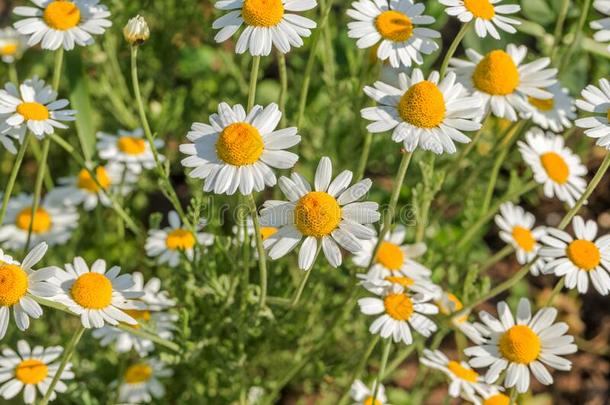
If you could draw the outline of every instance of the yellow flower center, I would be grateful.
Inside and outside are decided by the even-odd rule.
[[[149,322],[151,318],[151,312],[147,310],[143,310],[125,309],[123,311],[137,321],[139,323],[136,325],[128,325],[132,328],[136,329],[140,329],[140,322]]]
[[[242,16],[247,25],[261,27],[269,27],[276,26],[282,19],[284,15],[284,8],[282,0],[245,0],[242,7]]]
[[[414,280],[408,277],[404,276],[388,276],[383,279],[391,283],[400,285],[407,288],[412,286],[414,284]]]
[[[70,1],[57,0],[59,1],[54,1],[47,5],[46,9],[44,11],[43,18],[48,26],[54,29],[62,31],[68,30],[77,26],[81,19],[80,9],[73,3]]]
[[[391,317],[396,320],[405,321],[409,320],[413,312],[413,305],[412,301],[406,294],[400,293],[393,293],[388,295],[384,299],[384,305],[386,313]]]
[[[125,382],[129,384],[135,384],[142,383],[148,381],[152,377],[153,373],[153,369],[147,364],[142,363],[130,366],[126,371],[124,377]]]
[[[100,187],[98,185],[93,179],[89,171],[83,168],[79,173],[77,180],[77,187],[88,191],[92,193],[96,193],[100,191]],[[99,166],[101,167],[96,168],[96,176],[97,180],[103,189],[106,190],[108,189],[111,183],[110,179],[108,176],[107,172],[103,166]]]
[[[196,239],[192,232],[184,229],[176,229],[167,234],[166,240],[166,245],[168,249],[173,250],[185,250],[192,249],[196,243]]]
[[[16,367],[15,370],[15,378],[24,384],[37,384],[43,381],[48,375],[48,368],[46,364],[39,360],[35,359],[29,359],[21,361]]]
[[[405,41],[411,37],[413,33],[413,24],[410,18],[406,15],[400,12],[393,10],[389,10],[381,13],[375,20],[375,25],[380,35],[385,39],[396,42],[401,42]]]
[[[594,270],[600,263],[601,259],[601,254],[599,249],[593,242],[586,240],[578,239],[571,242],[566,249],[567,255],[574,265],[581,269],[588,271]]]
[[[19,302],[22,297],[26,295],[29,284],[27,273],[18,265],[9,264],[4,262],[0,262],[0,306],[11,306]]]
[[[519,226],[515,226],[512,231],[513,238],[517,244],[520,248],[527,252],[531,252],[534,248],[536,244],[536,241],[532,233],[529,229]]]
[[[610,109],[608,109],[606,114],[608,122],[609,120],[610,122]]]
[[[399,114],[403,120],[415,126],[422,128],[432,128],[436,127],[443,122],[446,111],[445,101],[443,95],[439,89],[434,83],[427,81],[423,81],[410,87],[401,98],[398,107]]]
[[[476,17],[487,20],[491,20],[495,15],[495,10],[493,6],[489,0],[464,0],[464,6]]]
[[[402,266],[404,262],[404,255],[402,251],[399,246],[391,242],[383,241],[379,247],[376,258],[377,262],[386,268],[393,271],[399,270]]]
[[[492,396],[484,400],[483,405],[509,405],[510,403],[510,398],[507,396],[503,394],[498,393],[498,394]]]
[[[278,231],[278,229],[274,227],[262,227],[260,230],[261,236],[264,241],[273,235]]]
[[[308,236],[320,237],[328,235],[337,228],[341,219],[341,209],[336,199],[326,192],[310,192],[298,200],[294,210],[295,220],[295,225],[303,235]]]
[[[363,403],[363,405],[383,405],[383,403],[378,399],[373,399],[373,396],[369,396]]]
[[[519,72],[511,56],[502,50],[494,50],[486,55],[477,65],[475,69],[472,77],[475,87],[481,91],[493,95],[507,95],[513,93],[518,86],[520,81]]]
[[[463,380],[474,383],[478,381],[479,374],[473,370],[469,368],[464,367],[458,362],[454,361],[450,361],[447,366],[447,367],[454,375]]]
[[[105,308],[111,304],[113,288],[109,279],[100,273],[89,272],[78,277],[74,283],[70,291],[72,299],[78,304],[84,308],[89,309],[100,309]]]
[[[144,139],[127,136],[121,136],[118,141],[118,146],[121,151],[129,155],[139,155],[144,153],[146,149],[146,142]]]
[[[504,358],[511,362],[522,364],[528,364],[538,358],[541,348],[541,343],[539,338],[527,325],[516,325],[511,328],[502,335],[499,341],[499,350]]]
[[[222,161],[235,166],[239,166],[250,165],[258,161],[263,152],[264,146],[263,140],[257,128],[245,122],[231,124],[223,130],[218,139],[216,144],[216,148],[218,156]]]
[[[550,179],[559,184],[565,184],[569,177],[570,171],[569,167],[562,156],[554,152],[547,152],[540,156],[540,160],[542,165]]]
[[[0,46],[0,55],[5,56],[10,56],[16,54],[16,53],[18,49],[18,45],[14,43],[10,43],[3,46]]]
[[[529,103],[536,108],[541,111],[545,112],[553,110],[555,103],[553,98],[547,99],[540,99],[529,96],[528,99]]]
[[[435,301],[438,307],[440,312],[445,315],[449,315],[454,312],[457,312],[463,309],[463,305],[461,301],[452,293],[446,293],[446,300],[453,304],[453,308],[447,306],[444,300],[439,300]],[[467,321],[468,315],[463,316],[458,318],[454,318],[455,321],[459,323],[463,323]]]
[[[42,104],[35,102],[23,102],[17,106],[16,110],[19,114],[23,116],[25,120],[41,121],[46,120],[50,117],[50,113],[46,106]]]
[[[41,207],[37,208],[32,225],[32,207],[26,207],[18,214],[15,221],[15,225],[22,230],[29,231],[30,223],[32,227],[32,232],[37,234],[44,233],[50,230],[52,223],[52,219],[49,213],[45,209]]]

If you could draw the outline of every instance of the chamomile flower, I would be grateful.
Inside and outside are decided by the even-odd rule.
[[[113,265],[107,272],[105,260],[97,259],[90,268],[82,257],[76,257],[73,262],[65,265],[65,269],[55,268],[55,276],[48,281],[60,288],[61,292],[56,295],[53,300],[65,305],[73,313],[80,316],[82,325],[86,328],[100,328],[105,324],[116,325],[120,322],[135,326],[138,322],[124,310],[140,308],[133,299],[141,297],[143,292],[130,290],[134,283],[131,275],[127,274],[119,275],[121,268]]]
[[[154,229],[149,231],[145,246],[146,254],[150,257],[156,257],[157,262],[161,265],[167,264],[171,267],[177,267],[180,263],[183,254],[188,260],[192,260],[194,256],[196,246],[209,246],[213,244],[215,235],[198,231],[204,228],[205,222],[200,223],[196,228],[196,232],[183,226],[177,212],[171,211],[168,215],[169,226],[162,229]]]
[[[610,18],[607,17],[602,19],[591,21],[590,26],[591,28],[598,31],[594,35],[594,39],[599,42],[610,42]],[[606,0],[596,0],[593,4],[594,8],[601,13],[606,15],[610,15],[610,1]]]
[[[517,112],[527,112],[530,108],[527,101],[527,96],[543,100],[553,98],[553,93],[546,89],[556,82],[557,68],[547,68],[551,62],[549,58],[542,58],[526,64],[522,64],[527,55],[527,47],[510,44],[506,50],[495,50],[488,53],[484,56],[472,49],[466,49],[466,55],[469,60],[451,59],[451,65],[456,72],[460,81],[473,95],[481,97],[485,111],[491,108],[492,113],[499,118],[504,118],[515,122],[518,118]]]
[[[465,314],[453,316],[451,319],[452,324],[457,328],[472,341],[477,344],[482,344],[485,340],[486,329],[479,323],[473,323],[468,320],[469,316],[469,312]],[[434,300],[435,305],[439,308],[439,312],[444,315],[450,315],[460,313],[463,308],[463,304],[457,296],[450,292],[444,291],[440,297]]]
[[[245,224],[237,224],[232,227],[232,232],[235,238],[234,240],[237,245],[241,245],[245,240],[245,234],[247,234],[250,240],[250,243],[252,247],[256,246],[255,230],[254,223],[251,217],[247,217],[245,220]],[[260,231],[262,240],[264,241],[278,231],[278,227],[264,227],[262,225]],[[258,252],[254,251],[253,253],[256,257],[257,253]]]
[[[9,400],[15,397],[23,390],[23,401],[27,404],[35,403],[38,391],[43,397],[47,393],[54,377],[59,369],[59,358],[63,352],[63,348],[59,346],[44,347],[40,346],[31,347],[25,340],[18,340],[17,345],[17,351],[5,347],[0,356],[0,380],[2,384],[0,388],[0,394],[4,399]],[[61,374],[50,396],[51,401],[57,398],[57,393],[65,393],[68,387],[64,381],[73,379],[72,364],[68,362]]]
[[[155,167],[155,162],[153,153],[150,144],[144,136],[144,131],[140,128],[133,131],[119,130],[117,134],[111,134],[100,132],[97,135],[98,139],[97,148],[100,157],[114,163],[118,163],[125,166],[128,170],[136,174],[140,174],[143,169],[151,169]],[[162,139],[155,138],[154,145],[157,150],[165,145]],[[158,156],[161,161],[164,160],[164,156],[160,154]]]
[[[454,142],[469,143],[470,139],[461,131],[474,131],[480,129],[481,125],[477,120],[480,115],[480,98],[470,97],[462,85],[456,82],[456,75],[451,72],[440,81],[438,72],[432,72],[426,81],[420,69],[414,69],[412,75],[399,74],[399,87],[378,81],[372,87],[366,86],[363,91],[378,103],[378,106],[365,108],[361,111],[362,117],[373,122],[366,128],[371,132],[376,133],[392,130],[392,141],[403,142],[406,150],[412,153],[419,145],[422,149],[432,151],[437,154],[457,152]]]
[[[469,362],[472,367],[479,368],[489,367],[485,376],[485,381],[490,384],[496,381],[503,370],[507,369],[504,386],[508,388],[515,386],[518,392],[522,393],[528,390],[530,383],[530,371],[538,381],[544,385],[551,385],[554,379],[544,365],[560,370],[567,371],[571,369],[571,362],[559,356],[574,353],[577,349],[573,337],[565,334],[568,329],[568,325],[564,323],[553,323],[557,315],[557,310],[553,308],[542,308],[532,318],[530,303],[523,297],[519,302],[515,321],[506,302],[500,302],[497,307],[499,320],[493,317],[486,312],[482,312],[478,315],[488,329],[490,338],[488,342],[481,345],[468,348],[463,352],[471,358]]]
[[[518,263],[523,265],[528,263],[537,257],[540,246],[539,242],[542,237],[546,235],[546,231],[544,227],[534,227],[536,221],[534,215],[526,211],[521,207],[509,202],[500,205],[500,214],[495,216],[495,223],[500,229],[499,236],[505,242],[511,245],[515,250]],[[540,270],[544,267],[544,261],[539,259],[530,267],[530,272],[536,276],[540,274]]]
[[[42,199],[32,219],[32,212],[33,196],[21,194],[10,199],[8,205],[4,223],[0,228],[0,244],[8,249],[15,250],[23,249],[27,242],[29,229],[32,228],[31,241],[32,245],[42,242],[46,242],[50,246],[65,244],[70,238],[74,230],[78,225],[79,214],[74,207],[65,205],[55,200],[47,198]]]
[[[13,11],[15,15],[29,17],[16,22],[14,26],[22,35],[29,35],[28,45],[32,46],[40,43],[43,49],[55,50],[62,47],[66,50],[72,50],[75,45],[86,46],[94,43],[93,35],[100,35],[113,24],[109,21],[110,13],[106,6],[102,5],[99,0],[31,0],[37,7],[16,7]]]
[[[31,268],[42,259],[48,248],[47,244],[41,243],[32,249],[26,256],[22,263],[14,260],[11,256],[7,255],[0,249],[0,339],[4,338],[10,319],[10,310],[12,309],[17,329],[24,331],[29,327],[30,317],[36,319],[42,315],[43,311],[39,304],[29,296],[52,297],[57,291],[55,287],[46,281],[55,274],[53,268],[44,268],[36,271]]]
[[[161,280],[156,277],[151,277],[145,284],[142,273],[138,272],[132,273],[133,285],[129,290],[139,292],[143,292],[143,295],[137,300],[146,304],[146,307],[153,311],[159,311],[168,309],[176,305],[176,301],[170,298],[168,292],[161,289]]]
[[[576,216],[571,223],[576,238],[573,237],[566,232],[558,229],[549,228],[548,235],[542,238],[543,247],[540,251],[540,256],[548,260],[543,272],[552,273],[559,277],[565,276],[565,287],[572,289],[577,288],[580,294],[587,293],[589,286],[589,279],[597,291],[603,295],[607,295],[610,291],[610,234],[597,238],[598,227],[595,221],[589,220],[585,222],[582,217]]]
[[[512,34],[516,33],[514,26],[521,24],[519,20],[504,16],[520,12],[521,8],[518,4],[511,4],[497,5],[503,0],[439,0],[440,3],[447,6],[446,13],[452,16],[456,16],[461,22],[466,23],[475,20],[475,30],[477,35],[481,38],[485,38],[488,34],[499,41],[501,38],[497,28]]]
[[[445,354],[438,350],[434,350],[424,349],[423,356],[419,358],[419,361],[426,366],[443,372],[450,380],[448,394],[454,398],[463,398],[477,405],[482,405],[477,395],[482,391],[484,383],[483,378],[466,363],[454,360],[450,360]]]
[[[481,395],[483,400],[481,405],[510,405],[510,397],[502,392],[497,386],[490,385],[486,385]]]
[[[519,141],[518,146],[524,161],[529,165],[533,172],[535,181],[543,185],[544,193],[547,198],[555,197],[572,207],[581,196],[587,185],[584,177],[587,173],[586,167],[582,164],[579,156],[575,154],[565,145],[563,136],[550,133],[545,134],[542,130],[534,129],[527,132],[525,142]]]
[[[553,97],[549,99],[540,99],[532,97],[526,98],[530,108],[528,112],[522,112],[521,115],[524,119],[530,119],[537,125],[546,130],[550,130],[557,133],[562,132],[564,129],[572,127],[572,121],[576,119],[575,107],[573,98],[570,96],[567,88],[563,88],[558,82],[545,89],[553,94]]]
[[[289,201],[266,201],[261,212],[261,225],[268,227],[275,227],[279,230],[264,241],[264,247],[268,250],[270,259],[276,260],[290,252],[305,238],[299,250],[298,260],[299,268],[309,270],[313,264],[320,246],[329,263],[336,268],[342,264],[342,256],[339,246],[354,254],[358,253],[362,247],[361,241],[374,237],[374,231],[366,226],[379,220],[378,204],[373,202],[358,202],[369,190],[372,183],[369,179],[362,180],[349,187],[353,174],[348,169],[339,174],[332,182],[332,162],[327,156],[320,160],[316,171],[313,190],[308,182],[295,172],[291,178],[281,177],[279,181],[280,189]]]
[[[379,383],[379,386],[377,390],[377,394],[375,398],[375,402],[373,402],[374,391],[375,387],[374,388],[375,383],[373,383],[373,387],[369,388],[360,380],[355,380],[352,384],[350,388],[350,395],[352,400],[354,400],[353,405],[390,405],[387,401],[387,397],[385,392],[385,388],[383,384]]]
[[[210,124],[194,123],[186,138],[193,143],[180,145],[180,151],[188,156],[181,161],[182,165],[194,169],[189,173],[189,177],[205,179],[203,192],[213,192],[217,194],[233,194],[237,191],[244,195],[262,191],[267,186],[275,186],[276,177],[271,168],[286,169],[292,168],[298,159],[298,155],[284,150],[298,144],[301,139],[295,127],[275,130],[280,121],[282,114],[275,102],[265,107],[257,105],[247,114],[241,105],[230,106],[221,102],[218,107],[218,113],[210,116]]]
[[[369,328],[369,333],[378,334],[384,339],[392,337],[395,343],[402,342],[408,345],[413,342],[411,327],[424,337],[428,337],[437,330],[436,324],[424,315],[430,315],[438,313],[438,307],[428,302],[430,298],[422,294],[411,295],[405,291],[403,287],[394,284],[377,297],[369,297],[358,300],[361,312],[366,315],[379,315]]]
[[[24,136],[27,128],[39,139],[54,133],[56,128],[64,129],[68,127],[60,121],[74,121],[76,111],[63,109],[69,105],[69,101],[65,99],[57,99],[57,93],[43,81],[36,76],[25,81],[18,87],[9,81],[0,92],[0,116],[6,125],[18,131],[20,141]]]
[[[252,56],[264,56],[269,55],[273,45],[283,54],[290,52],[291,46],[298,47],[303,45],[302,37],[309,37],[312,29],[316,28],[316,23],[309,19],[293,13],[313,9],[317,4],[315,0],[220,0],[215,3],[215,8],[230,11],[213,22],[213,29],[221,29],[215,36],[215,41],[219,43],[227,40],[245,23],[246,27],[239,37],[236,46],[236,53],[241,54],[248,50]]]
[[[592,138],[597,139],[596,144],[610,150],[610,83],[607,79],[603,78],[599,80],[599,88],[591,84],[581,91],[582,100],[577,100],[576,105],[578,108],[593,115],[589,117],[579,119],[575,121],[577,127],[586,129],[585,134]]]
[[[439,32],[419,25],[431,25],[436,21],[433,17],[423,14],[425,7],[423,3],[415,3],[411,0],[398,0],[394,1],[382,0],[359,0],[352,3],[352,8],[347,11],[348,16],[356,20],[348,23],[349,37],[358,39],[357,46],[362,49],[370,48],[378,44],[377,57],[383,61],[388,60],[393,67],[405,66],[410,67],[414,62],[420,65],[424,62],[422,55],[428,55],[438,50],[439,46],[433,39],[441,36]]]
[[[11,27],[0,29],[0,56],[3,62],[8,63],[12,63],[21,58],[23,53],[27,47],[25,37],[20,34]]]
[[[134,403],[146,403],[151,402],[153,398],[157,399],[162,398],[165,394],[165,389],[159,379],[171,377],[173,373],[171,369],[166,368],[165,364],[156,358],[150,358],[131,365],[126,369],[119,387],[119,402]]]

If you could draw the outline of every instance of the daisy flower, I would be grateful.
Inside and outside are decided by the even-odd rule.
[[[167,264],[171,267],[177,267],[180,263],[183,254],[189,260],[193,259],[196,245],[209,246],[213,244],[215,235],[207,233],[199,232],[205,226],[205,221],[198,225],[195,234],[192,230],[184,228],[176,211],[171,211],[168,215],[169,226],[162,229],[154,229],[149,231],[145,246],[146,254],[150,257],[157,257],[157,261],[159,265]]]
[[[438,350],[434,350],[424,349],[423,356],[419,358],[419,361],[426,366],[443,372],[450,380],[448,394],[454,398],[463,398],[477,405],[482,405],[477,395],[482,390],[483,383],[483,378],[466,363],[449,359],[445,354]]]
[[[25,38],[11,27],[0,29],[0,56],[3,62],[8,63],[12,63],[21,58],[23,53],[27,47]]]
[[[128,367],[123,375],[119,388],[119,402],[136,403],[146,403],[151,402],[153,398],[157,399],[162,398],[165,394],[165,388],[158,379],[171,377],[173,373],[171,369],[166,368],[165,364],[156,358],[152,358],[143,360]]]
[[[361,241],[374,237],[374,230],[366,226],[379,220],[378,204],[374,202],[358,202],[368,192],[372,184],[371,179],[364,179],[349,187],[353,175],[351,171],[345,170],[332,181],[332,163],[328,157],[322,157],[316,169],[313,192],[309,183],[297,173],[293,173],[291,178],[281,177],[279,181],[280,189],[289,201],[266,201],[261,212],[261,225],[268,227],[275,227],[279,230],[262,242],[271,259],[276,260],[288,253],[305,238],[299,250],[298,259],[299,268],[309,270],[312,266],[320,247],[331,266],[338,267],[342,262],[342,255],[339,246],[354,254],[358,253],[362,247]]]
[[[584,294],[588,291],[589,279],[597,291],[603,295],[607,295],[610,291],[610,234],[597,238],[598,227],[595,221],[589,220],[585,222],[582,217],[576,216],[571,223],[576,239],[561,229],[549,228],[548,235],[542,238],[543,247],[540,251],[540,256],[548,260],[543,272],[552,273],[559,277],[565,276],[565,283],[567,288],[572,289],[577,288],[580,294]]]
[[[587,184],[584,177],[587,173],[587,169],[581,162],[580,157],[565,146],[563,136],[550,133],[545,134],[542,130],[536,128],[529,131],[525,136],[526,142],[519,141],[518,146],[523,159],[530,167],[533,172],[535,181],[544,186],[544,193],[547,198],[555,197],[572,207],[584,192]]]
[[[355,401],[352,405],[391,405],[387,402],[387,398],[383,384],[379,383],[379,386],[377,390],[377,394],[374,403],[373,400],[374,390],[374,386],[370,389],[360,380],[355,380],[352,384],[350,388],[350,394],[351,398]]]
[[[265,186],[274,186],[277,178],[270,168],[287,169],[292,168],[298,159],[298,155],[284,150],[298,144],[301,139],[295,127],[279,130],[275,130],[282,116],[277,104],[273,103],[264,108],[258,104],[247,114],[241,105],[230,106],[221,102],[218,107],[218,113],[210,116],[210,124],[194,123],[186,138],[193,143],[180,145],[180,151],[188,156],[181,161],[184,167],[195,168],[189,173],[189,177],[205,179],[203,192],[213,192],[217,194],[234,194],[237,190],[244,195],[262,191]]]
[[[0,388],[0,394],[4,399],[9,400],[15,397],[23,390],[23,402],[30,405],[36,401],[37,391],[43,396],[47,393],[53,379],[59,368],[59,362],[55,361],[63,354],[63,348],[59,346],[46,347],[36,346],[32,349],[25,340],[18,340],[17,345],[17,351],[5,347],[0,356],[0,380],[2,384]],[[57,397],[56,393],[64,393],[68,388],[64,381],[73,379],[75,374],[71,371],[72,365],[69,361],[61,374],[50,396],[51,402]]]
[[[48,281],[60,288],[61,292],[56,295],[53,300],[66,305],[71,312],[81,317],[82,325],[86,328],[100,328],[106,323],[117,326],[120,322],[135,326],[138,322],[124,310],[140,308],[133,299],[141,297],[143,292],[129,290],[134,284],[131,274],[119,275],[121,268],[115,265],[106,271],[106,262],[101,259],[96,260],[90,269],[82,257],[76,257],[73,262],[65,265],[65,269],[55,268],[55,276]]]
[[[451,72],[440,81],[438,72],[432,72],[426,81],[420,69],[415,69],[410,77],[405,74],[399,74],[398,87],[379,81],[375,83],[374,87],[366,86],[363,91],[380,105],[366,108],[361,110],[362,117],[373,122],[366,127],[372,134],[392,130],[392,141],[403,142],[406,150],[412,152],[418,147],[439,154],[444,152],[455,153],[456,149],[454,142],[469,143],[470,139],[461,131],[474,131],[480,129],[481,125],[477,120],[480,116],[480,98],[470,97],[462,85],[456,82],[456,75]]]
[[[270,54],[273,45],[283,54],[289,52],[292,46],[300,48],[303,44],[302,37],[309,37],[312,29],[316,28],[316,23],[309,19],[293,13],[313,9],[317,4],[315,0],[221,0],[214,3],[217,9],[230,11],[213,22],[213,29],[221,29],[214,38],[217,43],[224,42],[229,38],[245,23],[246,27],[239,37],[236,46],[236,54],[243,54],[247,49],[252,56],[265,56]]]
[[[522,64],[527,54],[527,47],[509,44],[506,50],[495,50],[488,53],[484,56],[472,49],[466,49],[466,55],[469,60],[451,59],[451,66],[456,72],[460,81],[475,96],[479,96],[483,101],[484,110],[490,109],[495,116],[513,121],[518,119],[517,111],[524,112],[530,111],[526,97],[532,97],[543,100],[551,99],[554,95],[547,88],[556,82],[557,68],[546,68],[551,62],[549,58],[542,58],[526,64]]]
[[[16,22],[14,26],[21,34],[29,36],[28,45],[33,46],[40,43],[43,49],[55,50],[62,47],[66,50],[72,50],[75,44],[82,46],[87,46],[94,43],[93,35],[100,35],[113,24],[109,21],[110,13],[105,5],[100,4],[99,0],[31,0],[37,7],[16,7],[13,11],[17,16],[29,17]]]
[[[428,55],[438,50],[440,46],[432,40],[441,36],[439,32],[419,25],[430,25],[436,21],[432,16],[422,15],[425,9],[424,4],[420,3],[414,4],[413,0],[398,0],[394,1],[382,0],[359,0],[352,3],[352,8],[347,11],[348,16],[357,21],[348,22],[349,38],[358,38],[357,45],[361,50],[378,45],[377,56],[382,61],[388,60],[393,67],[405,66],[410,67],[414,62],[420,65],[424,62],[422,55]]]
[[[497,40],[501,40],[497,28],[514,35],[517,31],[513,26],[521,24],[519,20],[508,17],[504,15],[514,14],[520,11],[521,7],[515,4],[496,5],[503,0],[439,0],[439,2],[447,7],[445,11],[448,15],[457,17],[461,22],[465,23],[470,22],[474,17],[475,21],[475,31],[480,38],[485,38],[488,34]]]
[[[486,385],[481,395],[483,399],[482,405],[510,405],[510,397],[502,392],[499,387],[495,386]]]
[[[594,34],[594,39],[599,42],[606,42],[610,41],[610,18],[607,17],[605,18],[593,21],[590,23],[590,27],[595,30],[599,30]],[[597,0],[593,2],[593,7],[601,13],[606,15],[610,15],[610,1],[606,0]]]
[[[69,127],[59,121],[74,121],[76,111],[63,109],[69,105],[69,101],[65,99],[57,99],[57,93],[43,81],[34,76],[21,84],[18,89],[15,84],[8,82],[0,92],[0,115],[7,126],[19,131],[19,139],[23,140],[27,128],[39,139],[54,133],[56,128],[64,129]]]
[[[245,219],[245,224],[237,224],[232,227],[232,232],[234,236],[234,241],[236,245],[242,245],[245,240],[245,234],[247,234],[250,240],[250,245],[255,248],[256,244],[255,231],[254,223],[251,217],[249,216]],[[271,227],[261,226],[260,231],[263,242],[278,231],[278,227]],[[258,258],[258,253],[255,249],[252,253],[255,258]]]
[[[145,284],[142,273],[138,272],[132,273],[133,285],[129,290],[132,291],[143,292],[143,295],[137,300],[145,303],[148,308],[152,311],[163,311],[176,305],[176,301],[170,298],[168,292],[161,289],[161,280],[156,277],[152,277]]]
[[[596,144],[610,150],[610,83],[607,79],[603,78],[599,80],[599,87],[589,84],[581,93],[583,100],[576,100],[576,106],[580,109],[589,113],[595,114],[585,118],[581,118],[575,121],[576,125],[581,128],[585,128],[585,134],[590,137],[597,139]]]
[[[100,157],[114,163],[119,163],[124,166],[133,173],[140,174],[143,169],[151,169],[155,167],[155,162],[153,153],[151,149],[150,144],[144,136],[144,131],[140,128],[133,131],[119,130],[117,134],[111,134],[100,132],[97,135],[98,139],[97,148]],[[154,145],[157,150],[165,145],[162,139],[155,138]],[[158,153],[158,158],[162,161],[166,158]]]
[[[457,328],[472,341],[477,344],[482,344],[485,340],[486,329],[479,323],[472,323],[468,321],[469,313],[466,314],[452,317],[451,322]],[[457,296],[450,292],[445,292],[445,290],[439,298],[434,300],[435,305],[439,308],[439,312],[444,315],[449,315],[459,313],[461,312],[464,306]]]
[[[530,384],[530,371],[538,381],[544,385],[551,385],[554,379],[543,364],[556,369],[566,371],[571,370],[571,362],[559,356],[574,353],[578,350],[573,342],[574,338],[565,334],[568,329],[568,325],[564,323],[553,323],[557,315],[557,310],[553,308],[542,308],[532,318],[530,303],[523,297],[519,302],[517,310],[516,323],[506,302],[498,303],[497,308],[499,316],[499,320],[485,312],[478,313],[480,318],[489,330],[489,341],[481,345],[468,348],[464,351],[465,355],[472,357],[469,362],[472,367],[478,368],[489,367],[485,376],[485,381],[490,384],[496,381],[503,370],[507,369],[504,386],[508,388],[515,386],[519,393],[527,392]]]
[[[51,246],[65,244],[70,238],[74,230],[78,225],[79,215],[74,207],[65,205],[55,200],[45,198],[41,201],[32,219],[32,210],[33,196],[24,194],[20,194],[10,199],[8,205],[4,223],[0,228],[0,244],[8,249],[15,250],[22,249],[26,246],[30,225],[32,229],[31,244],[45,242]]]
[[[562,132],[564,129],[572,127],[572,121],[576,119],[576,116],[573,98],[570,96],[567,88],[562,88],[558,82],[545,89],[553,94],[553,97],[549,99],[540,99],[529,96],[526,98],[530,108],[528,112],[522,112],[521,115],[524,119],[530,119],[536,124],[546,130],[550,130],[557,133]]]
[[[500,205],[500,214],[495,216],[495,223],[500,229],[499,235],[502,240],[512,246],[515,250],[518,263],[524,265],[530,262],[537,257],[540,246],[539,242],[546,233],[545,227],[534,227],[536,221],[534,215],[526,211],[521,207],[509,202]],[[536,276],[540,274],[540,270],[544,267],[544,261],[538,259],[530,268],[531,273]]]
[[[7,255],[0,249],[0,339],[4,338],[9,324],[11,307],[18,330],[24,331],[28,328],[30,323],[29,318],[38,319],[43,313],[42,307],[30,296],[51,297],[56,293],[56,288],[46,281],[55,274],[53,268],[44,268],[36,271],[32,269],[43,257],[48,247],[46,243],[41,243],[32,249],[26,256],[22,263],[14,260],[11,256]]]
[[[366,297],[358,300],[361,312],[366,315],[381,315],[370,325],[369,332],[373,334],[378,334],[384,339],[392,337],[395,343],[402,342],[408,345],[413,342],[411,327],[424,337],[428,337],[437,330],[437,326],[425,315],[438,314],[438,307],[428,302],[431,298],[420,294],[410,295],[400,286],[394,285],[378,297]]]

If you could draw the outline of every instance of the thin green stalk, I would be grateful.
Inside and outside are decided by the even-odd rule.
[[[284,54],[280,52],[277,52],[278,58],[278,66],[280,82],[280,91],[278,103],[280,111],[282,112],[282,117],[280,123],[280,128],[284,128],[286,124],[286,99],[288,88],[288,80],[286,58]]]
[[[64,351],[58,368],[45,394],[38,405],[47,405],[51,397],[54,392],[56,386],[59,381],[61,376],[64,371],[85,331],[85,328],[80,324],[79,327],[69,342]]]
[[[31,135],[28,130],[26,134],[24,139],[19,149],[12,168],[7,185],[4,191],[2,206],[0,213],[0,224],[3,224],[4,219],[8,205],[15,183],[17,176],[23,161],[26,150],[30,141]]]
[[[440,77],[442,78],[444,77],[449,64],[450,60],[454,54],[467,31],[472,25],[473,21],[463,24],[456,36],[452,42],[443,60],[440,70]]]
[[[450,175],[455,176],[459,173],[461,164],[468,155],[476,145],[480,139],[484,131],[486,125],[490,119],[491,116],[488,112],[486,116],[482,122],[481,127],[475,134],[472,138],[472,141],[464,148],[462,150],[456,159],[454,160],[447,173],[452,174]]]
[[[514,249],[512,245],[507,245],[484,262],[481,264],[480,269],[477,273],[481,274],[485,273],[489,268],[497,263],[503,259],[507,256],[514,252]]]
[[[291,301],[291,307],[294,308],[298,303],[308,281],[310,275],[313,271],[313,267],[308,270],[306,270],[304,275]],[[318,241],[318,246],[317,250],[315,254],[314,264],[320,252],[322,246],[320,241]]]
[[[580,42],[583,33],[583,29],[589,13],[591,4],[591,0],[584,0],[584,4],[578,22],[576,33],[573,40],[567,50],[563,57],[562,62],[560,65],[560,70],[561,72],[565,71],[567,64],[571,62],[571,57],[576,48]]]
[[[384,343],[384,347],[380,366],[377,379],[374,388],[372,398],[372,403],[375,404],[379,390],[381,384],[385,377],[385,372],[389,356],[392,346],[392,339],[388,338]]]
[[[356,181],[360,181],[364,176],[371,148],[372,140],[373,135],[368,130],[365,135],[364,142],[362,149],[361,155],[356,173]]]
[[[253,107],[255,102],[258,78],[261,56],[254,56],[252,60],[252,64],[250,78],[248,96],[247,109],[248,114]]]
[[[40,144],[38,142],[34,142],[30,144],[31,150],[39,166],[41,165],[42,152]],[[54,186],[49,167],[48,162],[47,163],[45,173],[44,181],[44,185],[47,190],[51,190]]]
[[[248,291],[250,275],[250,237],[248,231],[247,217],[241,210],[244,196],[240,196],[239,200],[240,202],[238,213],[241,223],[239,224],[243,236],[242,255],[242,290],[242,298],[240,307],[242,312],[244,311],[248,300]]]
[[[16,64],[14,61],[13,63],[9,63],[8,69],[9,71],[9,78],[10,82],[11,82],[18,86],[19,84],[18,75],[17,71]]]
[[[248,198],[251,216],[254,224],[255,238],[258,256],[260,276],[260,286],[259,307],[259,311],[264,310],[267,293],[267,272],[266,255],[264,249],[260,223],[257,210],[256,203],[252,194]]]
[[[554,32],[554,39],[552,48],[551,53],[551,60],[555,60],[560,47],[561,40],[564,34],[564,26],[567,14],[569,8],[570,0],[562,0]]]
[[[350,378],[349,378],[347,387],[339,401],[337,405],[346,405],[350,397],[350,393],[351,383],[357,379],[359,379],[365,367],[368,360],[378,343],[381,337],[378,333],[370,342],[369,344],[363,352],[361,357],[356,367],[351,374]]]
[[[518,393],[515,386],[513,386],[510,391],[509,396],[509,405],[511,405],[515,404],[516,401],[518,396]]]
[[[52,86],[55,91],[58,91],[59,89],[60,82],[63,65],[64,50],[61,46],[55,53],[54,71],[53,76]]]
[[[554,301],[556,297],[561,291],[565,285],[565,277],[561,279],[560,279],[555,286],[552,291],[547,301],[544,306],[548,307],[552,306]]]
[[[26,243],[24,249],[24,255],[28,250],[30,245],[33,228],[41,197],[42,187],[46,169],[46,164],[48,157],[50,146],[50,138],[48,135],[43,141],[42,153],[37,175],[35,182],[35,187],[32,205],[31,208],[31,214]]]

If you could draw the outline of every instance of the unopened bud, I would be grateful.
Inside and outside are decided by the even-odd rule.
[[[139,45],[149,39],[150,35],[150,31],[145,19],[142,16],[138,15],[135,17],[130,19],[124,28],[123,31],[126,41],[133,45]]]

